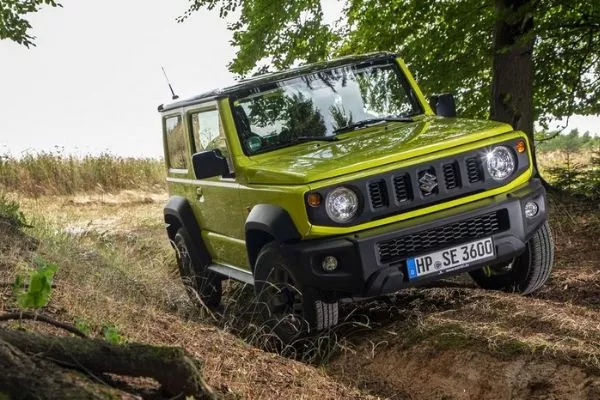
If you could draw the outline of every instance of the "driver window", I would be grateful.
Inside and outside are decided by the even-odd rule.
[[[219,149],[228,162],[230,170],[232,170],[232,165],[222,125],[220,121],[219,112],[216,108],[212,110],[202,111],[191,114],[191,121],[195,150],[197,152],[208,150]]]

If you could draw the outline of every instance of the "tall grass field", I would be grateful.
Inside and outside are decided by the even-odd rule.
[[[72,155],[65,155],[59,152],[39,152],[16,157],[9,155],[0,155],[0,191],[14,192],[33,197],[38,197],[44,195],[68,195],[78,193],[92,193],[113,192],[130,189],[151,189],[159,186],[164,189],[165,175],[164,163],[161,159],[122,157],[107,153],[80,157]]]
[[[44,195],[70,195],[78,193],[113,193],[125,190],[165,189],[165,167],[162,159],[154,158],[145,158],[123,157],[108,153],[81,156],[67,155],[57,151],[49,152],[29,153],[19,157],[8,154],[0,155],[0,192],[14,192],[30,197],[38,197]],[[566,146],[566,148],[551,148],[544,144],[537,148],[538,167],[543,177],[550,182],[557,181],[557,168],[563,168],[577,170],[583,174],[595,171],[594,157],[598,158],[600,153],[600,142],[593,138],[588,146]]]

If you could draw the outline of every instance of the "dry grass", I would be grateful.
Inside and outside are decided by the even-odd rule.
[[[38,248],[28,250],[19,244],[21,239],[17,237],[6,246],[9,251],[0,253],[0,281],[11,282],[16,272],[25,272],[35,254],[59,265],[54,292],[46,312],[61,320],[69,322],[84,322],[94,334],[100,334],[104,325],[114,325],[127,340],[182,346],[205,362],[204,373],[210,385],[234,398],[250,398],[339,399],[371,399],[350,385],[340,385],[319,369],[255,348],[227,331],[240,332],[241,321],[227,316],[214,320],[201,310],[194,309],[186,296],[178,277],[172,274],[175,264],[174,254],[167,240],[160,217],[164,195],[153,198],[149,194],[127,192],[119,195],[59,196],[37,199],[22,199],[23,207],[35,227],[27,232],[40,239]],[[0,289],[0,310],[10,310],[13,305],[9,288]],[[246,330],[255,334],[259,330]]]
[[[28,231],[40,240],[37,247],[20,239],[0,247],[0,281],[10,281],[17,270],[25,270],[34,253],[60,265],[55,290],[48,311],[64,321],[84,320],[97,334],[107,324],[114,324],[127,339],[145,342],[182,345],[205,361],[205,374],[213,386],[240,398],[367,398],[369,394],[397,398],[534,398],[538,380],[543,381],[541,398],[552,397],[545,388],[552,387],[554,398],[596,398],[600,393],[600,252],[596,245],[600,229],[600,210],[596,205],[569,198],[555,199],[551,205],[551,222],[556,240],[557,259],[551,282],[536,296],[524,297],[480,290],[466,277],[442,283],[441,287],[406,290],[395,295],[345,308],[346,323],[318,344],[308,343],[295,354],[295,358],[326,361],[320,369],[266,352],[247,344],[265,345],[259,326],[253,326],[240,310],[239,304],[248,304],[251,293],[237,285],[230,285],[225,309],[213,317],[192,307],[177,277],[171,273],[176,264],[161,222],[161,209],[167,195],[129,191],[118,194],[106,194],[44,197],[37,199],[21,198],[21,204],[35,227]],[[0,309],[11,307],[9,291],[0,292]],[[525,383],[506,378],[518,375]],[[485,371],[497,371],[493,380]]]
[[[543,152],[538,151],[536,154],[537,160],[537,165],[541,175],[548,179],[553,178],[546,173],[549,168],[562,167],[566,167],[568,163],[571,168],[576,167],[586,169],[591,165],[591,161],[594,156],[592,150],[588,148],[584,148],[577,151],[569,152],[558,150]]]
[[[78,157],[71,155],[65,155],[60,152],[42,152],[33,154],[26,154],[21,157],[14,157],[10,155],[0,155],[0,190],[19,193],[32,197],[38,197],[42,195],[59,195],[79,193],[102,193],[119,191],[125,189],[147,189],[158,187],[164,190],[164,182],[165,174],[162,160],[150,158],[125,158],[106,153],[96,156],[89,155],[82,157]]]

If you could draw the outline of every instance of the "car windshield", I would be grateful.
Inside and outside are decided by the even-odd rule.
[[[353,65],[320,71],[281,81],[266,84],[250,90],[241,96],[233,99],[233,109],[243,146],[247,154],[261,153],[304,141],[332,139],[336,132],[355,125],[357,129],[368,125],[368,120],[382,122],[389,118],[401,118],[423,113],[414,93],[398,66],[389,62],[382,65]]]

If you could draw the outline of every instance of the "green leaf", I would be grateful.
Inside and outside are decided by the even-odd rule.
[[[20,308],[25,309],[38,309],[47,306],[52,289],[52,281],[57,269],[57,264],[48,264],[40,258],[35,260],[35,262],[39,267],[31,273],[27,289],[17,294],[17,303]]]

